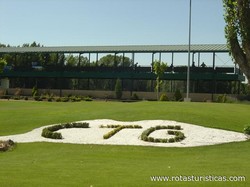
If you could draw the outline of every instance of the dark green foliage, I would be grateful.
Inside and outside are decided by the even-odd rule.
[[[227,101],[227,95],[225,94],[221,95],[220,94],[217,98],[216,102],[221,103],[226,103]]]
[[[57,102],[61,102],[61,98],[60,97],[56,98],[55,102],[56,101]]]
[[[185,139],[184,133],[183,133],[179,131],[175,131],[175,138],[178,137],[178,138],[176,139],[181,140]]]
[[[152,65],[153,65],[153,71],[156,76],[156,86],[157,96],[157,100],[159,100],[160,84],[161,86],[162,82],[161,79],[164,74],[164,73],[167,68],[167,63],[166,63],[159,61],[155,60],[157,61],[154,61]]]
[[[131,97],[132,100],[139,100],[139,96],[135,93],[133,93]]]
[[[184,139],[185,138],[184,133],[183,133],[179,131],[175,131],[169,130],[168,133],[170,135],[175,135],[175,137],[174,138],[164,139],[160,139],[158,138],[154,139],[153,137],[149,137],[149,135],[153,132],[157,130],[166,129],[173,129],[180,130],[181,128],[181,126],[177,125],[179,126],[161,126],[151,127],[147,129],[144,131],[143,132],[141,136],[141,140],[150,142],[161,143],[168,143],[178,142]]]
[[[127,57],[123,57],[122,55],[114,55],[108,54],[110,55],[107,55],[99,59],[97,63],[99,66],[103,66],[116,67],[122,66],[124,67],[128,67],[132,65],[132,61],[131,59]]]
[[[76,122],[72,123],[72,128],[89,128],[89,123],[83,122]]]
[[[154,141],[156,143],[160,143],[161,141],[161,139],[157,138],[155,138]]]
[[[250,126],[248,126],[244,128],[244,133],[250,135]]]
[[[86,97],[82,100],[87,101],[93,101],[93,99],[92,98],[88,96],[89,97]]]
[[[168,143],[174,143],[175,141],[175,139],[173,138],[169,138],[168,141]]]
[[[103,138],[106,139],[110,138],[111,137],[117,133],[124,128],[121,127],[123,126],[120,126],[116,128],[106,134],[103,135]]]
[[[233,58],[234,63],[237,64],[248,80],[249,83],[250,81],[250,50],[249,52],[250,44],[249,42],[250,38],[250,25],[249,12],[250,4],[249,0],[223,0],[224,10],[225,11],[224,18],[226,23],[225,30],[225,38],[226,36],[229,52],[229,53]]]
[[[52,102],[53,100],[53,98],[48,98],[47,100],[48,102]]]
[[[52,132],[57,131],[64,128],[63,125],[53,125],[55,126],[48,127],[48,130]]]
[[[141,126],[137,125],[106,125],[108,126],[101,125],[100,128],[116,128],[104,135],[103,136],[104,139],[108,139],[117,133],[121,130],[126,128],[130,128],[131,129],[135,128],[137,129],[142,128]]]
[[[152,137],[148,137],[148,141],[150,142],[154,142],[154,138]]]
[[[38,91],[37,86],[34,86],[32,89],[32,95],[34,98],[38,96]]]
[[[174,139],[175,142],[177,142],[181,141],[181,138],[179,136],[175,136]]]
[[[63,102],[68,102],[70,100],[69,97],[62,97],[61,100]]]
[[[1,58],[0,59],[0,73],[2,73],[4,68],[7,64],[7,61],[5,59]]]
[[[179,89],[177,89],[174,94],[174,100],[177,101],[182,101],[183,98],[181,93]]]
[[[168,101],[169,100],[166,94],[162,94],[160,97],[160,101]]]
[[[169,130],[168,133],[170,135],[175,135],[175,131]]]
[[[115,89],[115,94],[117,99],[121,99],[122,97],[122,87],[121,80],[119,79],[116,80]]]
[[[179,130],[181,130],[181,126],[180,125],[176,125],[175,127],[174,125],[174,129]]]
[[[84,122],[74,122],[72,123],[67,123],[56,125],[51,126],[43,129],[42,134],[42,136],[46,138],[57,139],[62,139],[62,137],[61,133],[54,132],[60,130],[60,129],[71,128],[89,128],[89,124]]]
[[[168,125],[167,128],[168,129],[175,129],[175,126]]]

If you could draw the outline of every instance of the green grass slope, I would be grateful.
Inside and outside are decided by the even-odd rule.
[[[142,102],[132,103],[110,102],[90,102],[68,103],[33,102],[21,101],[0,101],[0,112],[1,116],[0,135],[7,135],[26,132],[38,127],[55,123],[68,122],[80,120],[99,119],[111,119],[123,121],[149,120],[160,119],[173,120],[211,127],[227,129],[242,132],[244,126],[250,123],[249,113],[250,109],[250,105],[242,104],[228,104],[206,103],[156,102]]]

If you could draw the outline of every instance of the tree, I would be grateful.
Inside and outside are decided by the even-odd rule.
[[[167,67],[167,63],[166,63],[159,61],[154,61],[153,64],[153,71],[156,75],[157,79],[156,77],[156,86],[157,96],[157,100],[159,100],[159,91],[161,83],[162,83],[161,78],[164,74],[165,71]]]
[[[73,55],[70,55],[66,56],[66,65],[72,67],[77,66],[78,60],[77,62],[77,57],[76,59]]]
[[[122,80],[118,79],[116,81],[115,87],[115,91],[116,97],[117,99],[121,99],[122,95],[122,86],[121,81]]]
[[[1,58],[0,59],[0,73],[2,73],[4,68],[7,64],[6,60]]]
[[[126,57],[123,58],[123,56],[109,55],[107,55],[103,57],[98,61],[98,65],[103,66],[116,67],[121,66],[128,67],[132,65],[132,60],[130,58]]]
[[[249,85],[250,83],[250,18],[249,20],[250,14],[250,0],[223,0],[225,13],[224,17],[225,19],[226,24],[225,29],[225,34],[231,55],[235,61],[239,66],[241,70],[246,76],[248,80]]]

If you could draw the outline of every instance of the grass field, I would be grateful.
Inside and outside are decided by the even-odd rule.
[[[124,146],[82,145],[45,143],[36,143],[18,144],[14,150],[9,152],[0,153],[0,186],[6,187],[61,186],[123,186],[134,187],[139,186],[223,186],[250,186],[250,141],[243,142],[192,148],[167,148]],[[93,119],[110,119],[126,121],[161,119],[173,120],[211,127],[225,129],[242,132],[245,125],[250,124],[249,112],[250,110],[250,105],[244,104],[189,103],[159,102],[140,102],[136,103],[100,102],[59,103],[16,101],[0,101],[0,135],[6,135],[26,132],[40,126],[57,123]],[[209,175],[218,176],[246,176],[246,182],[152,182],[149,176],[177,176],[175,175],[192,176],[205,176]]]

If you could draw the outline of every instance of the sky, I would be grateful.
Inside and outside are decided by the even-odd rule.
[[[35,41],[45,46],[91,46],[114,45],[169,45],[188,44],[189,0],[0,0],[0,43],[16,46]],[[223,16],[223,9],[222,0],[192,0],[192,25],[191,44],[225,44],[224,28],[225,24]],[[228,61],[228,57],[221,56],[217,58],[223,65]],[[170,57],[165,56],[165,58],[168,62]]]

